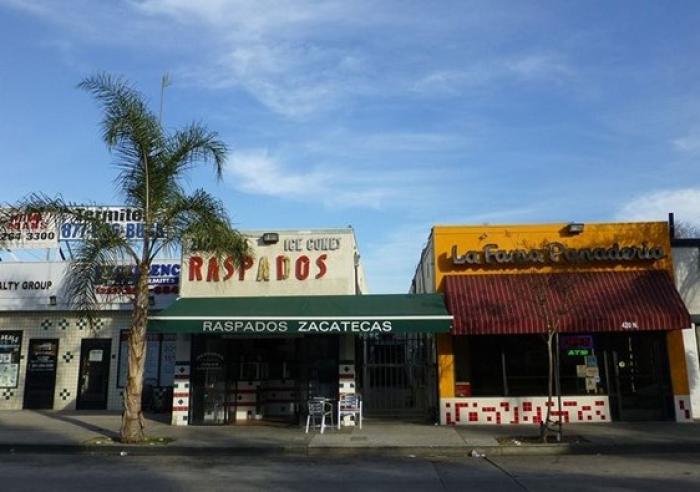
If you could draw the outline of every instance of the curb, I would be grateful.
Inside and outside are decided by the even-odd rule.
[[[306,446],[275,446],[255,447],[247,446],[241,447],[205,446],[193,447],[160,445],[156,446],[136,445],[94,445],[72,444],[51,444],[45,445],[20,443],[22,444],[0,444],[0,454],[37,454],[115,456],[121,456],[124,452],[129,456],[191,456],[195,457],[214,456],[292,456],[308,455]]]
[[[589,443],[567,444],[549,444],[518,446],[507,445],[497,446],[401,446],[347,447],[303,446],[248,446],[240,447],[204,446],[200,447],[182,446],[91,445],[75,444],[0,444],[0,454],[90,455],[101,456],[121,456],[124,451],[129,456],[183,456],[202,457],[225,456],[318,457],[340,458],[363,457],[411,458],[418,457],[472,457],[542,456],[571,455],[630,455],[639,454],[700,453],[700,442],[690,441],[688,442],[644,444],[601,444]]]
[[[475,446],[474,450],[478,453],[489,457],[526,456],[587,455],[630,455],[653,454],[686,453],[692,454],[700,453],[700,442],[693,441],[686,442],[662,443],[629,443],[613,444],[591,443],[539,444],[520,446],[509,445],[493,446]]]

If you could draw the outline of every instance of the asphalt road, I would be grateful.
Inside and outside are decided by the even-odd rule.
[[[700,455],[618,456],[511,457],[501,458],[433,459],[406,458],[348,459],[237,457],[208,458],[52,455],[20,454],[0,456],[0,489],[14,491],[29,490],[56,491],[69,490],[130,491],[156,492],[163,490],[233,490],[237,491],[256,490],[351,491],[394,490],[404,491],[421,490],[470,490],[501,491],[578,490],[639,491],[700,490]]]

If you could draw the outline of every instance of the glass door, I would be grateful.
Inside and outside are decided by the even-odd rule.
[[[226,340],[219,338],[199,336],[193,337],[192,395],[192,412],[191,416],[193,424],[208,425],[220,425],[225,423],[227,411],[226,404],[226,382],[225,359]]]
[[[628,421],[663,420],[671,418],[673,414],[673,399],[670,381],[665,339],[665,333],[609,334],[607,341],[607,356],[610,397],[611,409],[615,418]]]
[[[107,405],[110,363],[111,357],[111,339],[83,339],[81,345],[78,397],[76,407],[78,409],[106,409]]]
[[[24,395],[24,409],[52,409],[54,402],[58,348],[58,339],[32,339],[29,343],[28,359]]]

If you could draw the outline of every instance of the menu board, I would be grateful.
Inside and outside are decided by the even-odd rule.
[[[12,388],[17,387],[18,381],[22,331],[0,331],[0,388]]]

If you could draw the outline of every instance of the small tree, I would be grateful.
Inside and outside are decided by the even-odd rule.
[[[144,233],[136,242],[127,239],[98,216],[79,219],[86,223],[91,232],[79,246],[69,270],[67,289],[73,306],[91,316],[98,303],[95,288],[105,267],[128,264],[135,267],[132,320],[128,335],[128,364],[121,432],[122,442],[134,443],[144,441],[144,424],[141,405],[146,349],[146,332],[149,309],[148,281],[151,262],[164,250],[178,251],[184,240],[192,241],[199,249],[212,252],[219,256],[231,256],[237,265],[249,253],[247,242],[231,225],[222,203],[200,188],[189,195],[183,188],[181,182],[188,169],[202,163],[212,163],[217,177],[221,179],[226,155],[226,146],[215,133],[196,123],[171,133],[165,131],[159,120],[146,104],[144,96],[122,79],[101,73],[83,80],[78,87],[92,94],[103,109],[102,129],[104,141],[112,154],[119,173],[116,180],[117,190],[124,200],[124,205],[142,210]],[[67,202],[60,196],[53,198],[37,192],[4,210],[0,223],[7,223],[13,216],[29,213],[44,213],[60,223],[77,219],[76,204]]]
[[[562,433],[561,406],[561,391],[559,379],[559,349],[558,345],[559,335],[563,325],[572,314],[577,305],[574,296],[575,281],[576,277],[561,273],[542,274],[534,270],[523,276],[526,286],[526,291],[520,293],[544,326],[545,330],[542,336],[547,350],[548,365],[547,386],[547,406],[545,417],[540,426],[540,438],[543,442],[547,442],[550,433],[554,432],[557,440],[561,440]],[[549,241],[543,241],[538,247],[525,242],[521,246],[526,250],[540,249],[546,251],[549,247]],[[560,418],[554,421],[551,414],[553,399],[556,395],[557,403]],[[517,289],[522,289],[522,284],[518,283]]]
[[[572,312],[576,304],[571,295],[573,287],[574,277],[564,274],[542,274],[534,273],[527,276],[528,292],[524,293],[528,301],[544,325],[546,332],[542,335],[547,348],[548,366],[547,407],[544,419],[540,426],[540,439],[546,443],[550,432],[555,432],[557,441],[561,440],[562,431],[561,406],[561,390],[559,382],[559,349],[558,345],[559,335],[563,323]],[[558,404],[559,417],[555,422],[551,417],[551,410],[554,396],[556,396]]]

